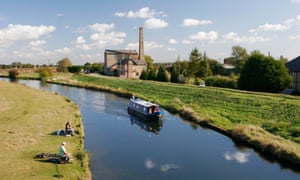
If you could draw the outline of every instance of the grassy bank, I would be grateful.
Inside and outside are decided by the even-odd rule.
[[[280,94],[260,93],[226,89],[205,87],[201,88],[197,86],[189,85],[165,83],[125,79],[79,75],[66,77],[62,76],[53,78],[55,82],[117,93],[126,96],[133,94],[138,97],[144,98],[158,103],[168,110],[182,115],[185,119],[199,123],[210,127],[231,137],[235,140],[248,144],[260,152],[267,154],[280,161],[287,161],[287,164],[300,165],[300,98]]]
[[[84,149],[83,139],[84,135],[80,112],[78,106],[72,103],[70,100],[56,94],[38,90],[21,85],[10,83],[0,81],[0,124],[0,146],[0,160],[0,175],[1,179],[54,179],[57,174],[57,170],[67,179],[87,179],[91,176],[88,165],[88,157]],[[57,169],[55,164],[38,160],[33,158],[36,154],[43,153],[58,153],[58,149],[62,141],[66,141],[68,151],[72,153],[74,160],[72,164],[58,164]],[[75,137],[69,137],[53,135],[51,133],[56,130],[63,129],[67,120],[70,120],[77,133]]]

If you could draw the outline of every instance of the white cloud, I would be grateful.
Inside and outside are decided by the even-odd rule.
[[[93,31],[104,33],[113,29],[114,28],[114,24],[103,24],[95,23],[97,24],[89,25],[89,28]]]
[[[42,36],[50,33],[54,31],[55,31],[56,28],[53,26],[48,26],[42,25],[38,26],[24,25],[17,25],[9,24],[7,28],[1,29],[0,30],[0,44],[3,43],[5,43],[7,41],[17,41],[24,40],[37,39]]]
[[[148,7],[144,7],[136,11],[133,11],[131,10],[126,13],[127,12],[119,12],[115,13],[116,16],[121,17],[125,17],[127,16],[129,18],[144,18],[142,19],[152,18],[159,15],[164,15],[164,13],[162,12],[156,12],[156,11],[152,9],[152,10]]]
[[[144,48],[148,50],[153,49],[162,48],[165,46],[162,44],[160,44],[156,42],[153,42],[145,41],[144,46],[146,47]]]
[[[235,32],[231,32],[229,33],[228,33],[224,35],[223,34],[223,39],[232,41],[236,43],[250,43],[263,42],[270,41],[270,39],[268,38],[263,37],[259,36],[240,36],[236,33]]]
[[[147,51],[153,49],[162,48],[165,46],[162,44],[160,44],[156,42],[152,42],[146,41],[144,42],[144,46]],[[135,43],[129,43],[126,48],[127,50],[131,50],[138,49],[139,45],[139,43],[137,42]]]
[[[175,48],[169,48],[171,47],[167,48],[167,52],[168,51],[172,52],[176,50]]]
[[[298,35],[293,35],[289,36],[289,39],[292,40],[300,40],[300,34]]]
[[[126,33],[122,32],[114,32],[110,30],[114,29],[114,24],[104,24],[96,23],[80,29],[82,29],[80,33],[84,32],[86,33],[89,31],[84,31],[83,29],[88,29],[95,33],[92,34],[88,37],[93,41],[89,43],[88,44],[86,39],[82,36],[77,37],[76,41],[72,43],[75,44],[77,49],[86,50],[84,51],[89,50],[95,49],[104,48],[111,45],[118,45],[123,43],[126,36],[127,36]]]
[[[291,0],[291,3],[295,4],[296,3],[300,3],[300,0]]]
[[[95,41],[100,41],[98,40],[107,41],[109,42],[110,40],[111,42],[118,41],[122,41],[123,43],[125,36],[126,38],[126,33],[120,32],[112,32],[108,33],[96,33],[91,35],[90,38],[91,39]]]
[[[164,28],[168,26],[168,23],[163,20],[155,18],[149,18],[151,19],[147,19],[145,22],[145,28],[151,29],[155,29]]]
[[[93,49],[89,46],[91,45],[85,44],[78,44],[80,45],[76,45],[76,48],[83,50],[86,50],[84,51],[89,50]]]
[[[79,36],[78,38],[77,36],[76,44],[82,44],[86,42],[86,41],[83,36]]]
[[[250,155],[251,154],[239,152],[231,153],[226,152],[224,155],[225,159],[228,160],[234,160],[241,164],[247,163],[249,160],[248,158]]]
[[[262,25],[258,26],[258,28],[254,29],[250,29],[249,32],[254,33],[262,31],[279,31],[286,30],[288,27],[286,25],[278,24],[267,24],[269,23]]]
[[[284,22],[285,25],[290,28],[291,27],[293,27],[295,25],[300,24],[300,15],[299,15],[294,18],[289,19]]]
[[[67,54],[68,54],[72,52],[72,49],[67,47],[65,47],[63,48],[54,50],[54,52],[58,53]]]
[[[36,47],[41,45],[46,44],[46,41],[42,40],[35,40],[37,41],[33,41],[29,42],[29,46]]]
[[[212,24],[212,21],[208,20],[201,20],[189,18],[185,19],[184,19],[182,24],[184,25],[182,26],[194,26],[203,25]]]
[[[202,41],[204,40],[215,41],[218,37],[218,33],[215,31],[212,31],[208,32],[198,32],[197,34],[191,35],[188,37],[193,40],[198,40]]]
[[[56,16],[61,17],[65,16],[63,15],[65,14],[59,13],[57,14],[56,15]]]
[[[185,45],[190,44],[192,43],[190,40],[184,39],[183,41],[182,39],[182,44],[187,44]]]
[[[169,44],[177,44],[178,43],[177,40],[173,39],[169,39]]]
[[[116,11],[115,16],[121,17],[125,17],[126,15],[126,13],[122,12],[117,12]]]

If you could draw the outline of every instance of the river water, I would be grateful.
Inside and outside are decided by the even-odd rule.
[[[57,92],[62,95],[67,97],[79,105],[82,113],[85,135],[85,146],[90,155],[91,168],[93,179],[116,180],[159,180],[170,179],[174,180],[219,179],[290,179],[300,179],[300,174],[287,168],[284,168],[277,163],[270,162],[261,157],[251,149],[235,145],[229,138],[211,130],[202,128],[196,125],[183,121],[180,117],[171,114],[165,111],[165,116],[163,120],[152,124],[146,124],[127,113],[127,107],[128,99],[119,97],[108,93],[52,84],[42,84],[38,81],[26,80],[20,80],[19,83],[52,92]]]

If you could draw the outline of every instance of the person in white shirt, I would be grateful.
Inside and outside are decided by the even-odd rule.
[[[67,151],[65,145],[66,147],[66,142],[62,142],[62,143],[59,149],[59,156],[64,160],[69,161],[70,160],[69,153]]]

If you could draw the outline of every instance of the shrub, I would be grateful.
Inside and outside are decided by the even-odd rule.
[[[72,65],[74,66],[69,66],[68,69],[69,72],[72,73],[80,73],[82,71],[83,67],[84,66],[78,66]]]
[[[218,87],[229,88],[236,89],[237,87],[237,80],[233,78],[218,76],[213,76],[215,77],[210,77],[206,78],[206,85],[211,86]]]
[[[17,79],[20,73],[19,72],[17,69],[12,69],[14,70],[10,70],[9,73],[9,79],[13,80]]]
[[[52,75],[52,71],[47,67],[42,67],[40,68],[39,68],[38,72],[41,78],[45,78],[53,76]]]

